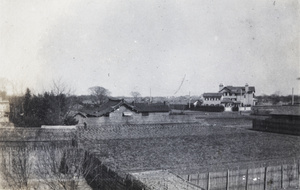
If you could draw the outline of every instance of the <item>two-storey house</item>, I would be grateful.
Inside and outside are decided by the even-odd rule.
[[[216,93],[204,93],[203,96],[203,105],[207,105],[214,106],[221,105],[225,107],[225,111],[229,111],[233,110],[230,108],[234,107],[238,108],[238,110],[242,111],[247,110],[251,110],[251,106],[255,105],[256,103],[256,99],[254,98],[255,94],[255,88],[254,86],[250,86],[247,84],[244,86],[225,86],[221,83],[219,86],[219,91]]]
[[[249,107],[255,105],[256,101],[255,97],[254,99],[255,92],[255,88],[254,86],[250,86],[247,84],[244,86],[223,86],[223,84],[220,84],[219,87],[219,93],[223,94],[222,95],[222,99],[221,104],[222,104],[226,107],[227,106]]]

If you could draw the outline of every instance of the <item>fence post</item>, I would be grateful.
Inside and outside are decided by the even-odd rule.
[[[283,172],[284,174],[283,169],[283,165],[281,165],[281,188],[283,188],[284,184],[283,179],[284,181],[283,176]]]
[[[264,190],[268,189],[267,188],[267,166],[265,167],[264,178]]]
[[[247,168],[246,173],[246,181],[245,190],[248,190],[248,180],[249,172]]]
[[[134,187],[134,183],[132,177],[130,177],[131,183],[130,187],[131,185],[131,188]]]
[[[207,178],[207,190],[211,189],[210,188],[210,173],[208,171]]]
[[[226,190],[229,190],[229,170],[227,170],[227,174],[226,185]]]
[[[297,170],[298,178],[298,189],[300,186],[300,175],[299,177],[300,173],[300,168],[299,159],[298,161],[297,166],[298,172]]]

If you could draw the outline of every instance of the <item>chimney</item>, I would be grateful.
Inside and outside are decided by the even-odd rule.
[[[247,82],[245,85],[245,93],[248,93],[249,90],[249,86]]]
[[[224,85],[221,83],[219,86],[219,93],[224,87]]]

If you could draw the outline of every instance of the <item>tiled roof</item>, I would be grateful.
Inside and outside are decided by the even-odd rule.
[[[120,99],[115,99],[109,98],[109,99],[106,103],[102,104],[99,108],[96,108],[85,110],[87,117],[99,117],[109,113],[117,109],[122,105],[123,105],[124,101]]]
[[[131,105],[134,111],[139,112],[168,112],[170,111],[170,107],[166,104],[162,103],[134,103],[134,105]]]
[[[81,115],[86,115],[86,117],[100,117],[105,115],[116,110],[117,109],[122,106],[124,106],[132,110],[133,111],[140,113],[143,112],[168,112],[170,111],[170,107],[166,104],[160,103],[149,103],[151,104],[145,103],[138,103],[130,104],[126,102],[123,100],[118,99],[114,99],[110,98],[109,100],[98,108],[92,108],[84,110],[82,110]]]
[[[74,118],[76,115],[79,115],[85,118],[87,117],[87,114],[83,112],[78,112],[74,114],[73,115]]]
[[[219,99],[222,95],[222,93],[205,93],[204,92],[203,97],[219,97]]]
[[[241,93],[242,90],[242,93],[245,93],[245,86],[239,86],[241,87],[235,86],[226,86],[223,88],[222,88],[219,92],[225,89],[226,88],[231,92],[234,93]],[[253,86],[249,86],[249,88],[248,92],[255,92],[255,87]]]

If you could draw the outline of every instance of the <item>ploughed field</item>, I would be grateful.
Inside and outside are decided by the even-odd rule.
[[[144,134],[142,138],[125,138],[99,139],[86,142],[84,146],[86,146],[98,153],[98,157],[106,165],[117,171],[134,172],[164,169],[180,174],[186,174],[217,170],[221,168],[252,168],[264,163],[271,163],[277,165],[287,160],[297,160],[300,156],[300,137],[296,136],[261,132],[249,130],[251,127],[251,120],[247,119],[233,119],[229,120],[217,119],[208,119],[202,123],[196,124],[197,131],[186,133],[184,131],[189,129],[190,124],[180,124],[182,133],[173,133],[170,126],[170,133],[166,132],[166,134],[157,136],[150,135]],[[148,126],[141,125],[141,131]],[[96,131],[93,135],[97,135]]]

